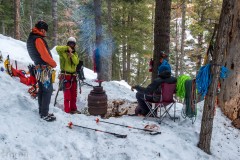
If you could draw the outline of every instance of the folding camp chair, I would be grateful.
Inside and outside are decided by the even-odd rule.
[[[173,97],[176,91],[176,85],[175,83],[171,84],[167,83],[163,83],[162,85],[161,83],[161,94],[160,99],[158,102],[154,102],[148,101],[146,99],[144,100],[149,109],[149,112],[144,119],[146,119],[149,117],[153,117],[157,119],[158,123],[161,123],[163,120],[167,115],[175,122],[175,119],[178,119],[175,117],[176,109],[176,103]],[[170,112],[171,107],[174,106],[174,114],[172,117],[169,112]],[[163,113],[162,111],[163,108]]]

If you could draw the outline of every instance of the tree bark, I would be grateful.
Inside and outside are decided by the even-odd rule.
[[[126,59],[127,55],[127,38],[123,31],[122,30],[123,35],[122,36],[122,79],[126,81],[127,82],[127,58]],[[122,29],[125,29],[126,27],[125,12],[125,6],[122,7],[124,7],[123,9],[122,24]]]
[[[183,59],[185,55],[184,49],[185,39],[185,27],[186,11],[186,0],[183,0],[182,3],[182,22],[181,26],[182,30],[181,35],[181,48],[180,63],[180,75],[182,75],[184,71],[184,67],[185,69]]]
[[[214,49],[212,65],[211,69],[212,73],[212,81],[205,99],[204,109],[203,112],[201,128],[199,141],[198,146],[201,149],[205,152],[209,154],[211,153],[210,150],[212,133],[214,114],[215,100],[219,78],[220,72],[220,67],[223,63],[222,64],[223,60],[227,56],[231,54],[237,54],[231,50],[232,45],[239,45],[239,23],[240,18],[238,12],[240,8],[240,2],[236,0],[223,0],[223,2],[221,14],[219,24],[218,32]],[[238,34],[234,34],[234,33],[238,33]],[[238,41],[235,40],[238,39]]]
[[[112,34],[113,36],[112,29],[112,5],[111,0],[107,0],[108,19],[108,33],[110,41],[109,45],[108,46],[108,50],[110,54],[109,55],[108,64],[109,62],[108,67],[108,78],[109,80],[112,79],[112,68],[113,62],[112,64],[113,47],[113,43]]]
[[[219,105],[223,111],[226,116],[232,120],[234,120],[238,118],[239,117],[240,118],[238,114],[240,111],[240,58],[240,30],[239,32],[240,17],[239,13],[240,7],[240,2],[235,0],[229,0],[231,1],[226,4],[225,3],[225,7],[233,7],[233,8],[228,9],[230,10],[232,20],[231,23],[225,24],[231,27],[228,35],[229,43],[226,48],[225,56],[222,64],[227,67],[230,71],[229,78],[226,80],[222,80],[221,83],[221,91],[218,97],[219,101]],[[234,4],[234,7],[232,5]]]
[[[176,17],[175,28],[176,26],[175,31],[175,66],[176,64],[175,71],[175,77],[178,77],[179,67],[179,60],[178,45],[179,45],[178,40],[179,42],[178,37],[178,33],[179,35],[178,30],[178,17],[176,13]],[[176,12],[177,14],[177,11]]]
[[[131,67],[130,69],[131,59],[131,45],[128,45],[127,50],[127,82],[130,83],[130,73]]]
[[[127,58],[126,56],[127,60],[127,69],[126,67],[127,71],[126,82],[130,83],[130,74],[131,66],[130,68],[131,64],[130,66],[131,62],[131,54],[132,50],[131,45],[128,41],[127,44]],[[129,29],[133,24],[133,18],[129,13],[128,18],[127,25]],[[133,5],[132,3],[131,5]],[[128,39],[129,41],[129,38]]]
[[[2,34],[5,35],[5,28],[4,21],[2,21]]]
[[[126,81],[127,83],[127,62],[126,64],[127,60],[127,43],[126,45],[127,41],[126,43],[126,38],[124,35],[123,37],[122,52],[122,69],[123,67],[122,75],[122,79]]]
[[[102,43],[102,31],[101,14],[101,0],[94,0],[94,7],[95,21],[96,35],[96,39],[95,44],[97,49],[98,47],[100,54],[100,67],[99,65],[100,69],[99,67],[100,72],[98,73],[97,77],[99,80],[103,80],[103,75],[101,74],[102,72],[101,73],[102,68],[102,64],[101,62],[103,58],[102,56],[102,52],[100,46],[101,48],[100,44]]]
[[[112,4],[111,0],[107,0],[107,6],[108,14],[107,12],[108,20],[108,31],[111,36],[112,34]]]
[[[35,17],[35,13],[34,15],[35,11],[35,0],[31,0],[31,7],[30,16],[32,17],[29,17],[33,20],[30,22],[31,30],[33,28],[33,24],[34,22],[33,21]]]
[[[14,6],[15,8],[15,12],[14,23],[15,39],[19,39],[18,40],[20,39],[20,0],[15,0]]]
[[[111,79],[116,80],[117,80],[121,77],[119,77],[118,72],[120,67],[118,63],[117,55],[116,55],[117,53],[113,51],[115,51],[113,47],[113,44],[111,44],[111,47],[110,45],[112,54],[111,60],[112,58],[111,65]],[[107,2],[107,6],[108,14],[107,12],[108,18],[108,31],[110,36],[112,37],[113,33],[112,32],[112,1],[110,0],[106,0]]]
[[[53,25],[53,46],[56,46],[58,41],[57,33],[58,31],[58,21],[57,6],[57,0],[52,0],[52,11]]]
[[[171,0],[156,0],[155,15],[154,35],[154,57],[153,55],[154,63],[152,75],[152,82],[156,77],[157,79],[157,69],[160,63],[159,60],[161,55],[161,51],[165,51],[166,54],[169,54],[170,35],[170,24],[171,14],[170,16],[171,10]]]
[[[109,81],[111,78],[109,74],[109,70],[111,70],[110,63],[111,58],[109,56],[107,48],[107,44],[103,43],[102,23],[101,18],[101,0],[94,0],[94,10],[95,18],[96,36],[96,48],[98,48],[100,53],[100,66],[98,76],[98,80],[100,80]]]

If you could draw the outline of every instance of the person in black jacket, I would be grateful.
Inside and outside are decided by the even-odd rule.
[[[158,69],[158,74],[159,72],[158,78],[157,78],[150,84],[145,88],[138,85],[134,86],[132,86],[131,90],[137,90],[136,96],[138,103],[138,105],[135,110],[135,114],[144,116],[148,114],[149,110],[145,102],[144,101],[144,96],[147,101],[156,102],[160,100],[161,90],[161,84],[164,83],[170,83],[170,84],[178,82],[176,78],[171,76],[171,67],[170,69],[169,65],[161,65]]]
[[[38,84],[39,88],[38,92],[38,96],[39,114],[42,119],[48,122],[50,122],[56,120],[56,117],[51,113],[49,113],[49,107],[53,90],[53,86],[51,80],[51,71],[53,67],[54,69],[57,65],[53,58],[52,57],[51,53],[46,41],[45,40],[46,34],[48,30],[48,26],[46,22],[41,20],[37,22],[29,35],[27,42],[27,49],[30,57],[34,63],[36,67],[36,74],[42,76],[37,76]],[[37,68],[38,65],[38,70]],[[42,74],[45,73],[47,74]]]

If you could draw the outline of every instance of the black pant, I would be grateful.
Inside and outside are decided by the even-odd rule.
[[[145,102],[144,97],[144,93],[140,92],[138,92],[137,91],[136,96],[138,103],[138,105],[135,110],[135,114],[147,115],[149,113],[149,109]],[[146,100],[149,101],[153,101],[153,97],[148,95],[145,95]]]
[[[42,116],[47,116],[49,111],[49,105],[51,100],[51,96],[53,91],[53,86],[51,82],[49,86],[47,87],[49,88],[44,87],[43,82],[42,84],[39,80],[38,82],[39,89],[38,92],[38,98],[39,110],[39,114]]]

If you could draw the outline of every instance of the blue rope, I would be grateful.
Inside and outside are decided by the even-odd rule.
[[[202,97],[206,96],[206,95],[208,91],[209,86],[212,80],[212,77],[210,69],[211,69],[211,64],[207,64],[207,65],[201,67],[196,77],[196,81],[197,89],[198,93],[202,95]],[[229,75],[229,71],[226,67],[222,66],[221,67],[220,74],[220,78],[224,79],[228,77]]]
[[[196,77],[196,81],[197,89],[198,93],[202,95],[203,97],[207,94],[208,88],[211,82],[212,78],[211,74],[210,73],[210,64],[208,64],[206,65],[201,67]]]

